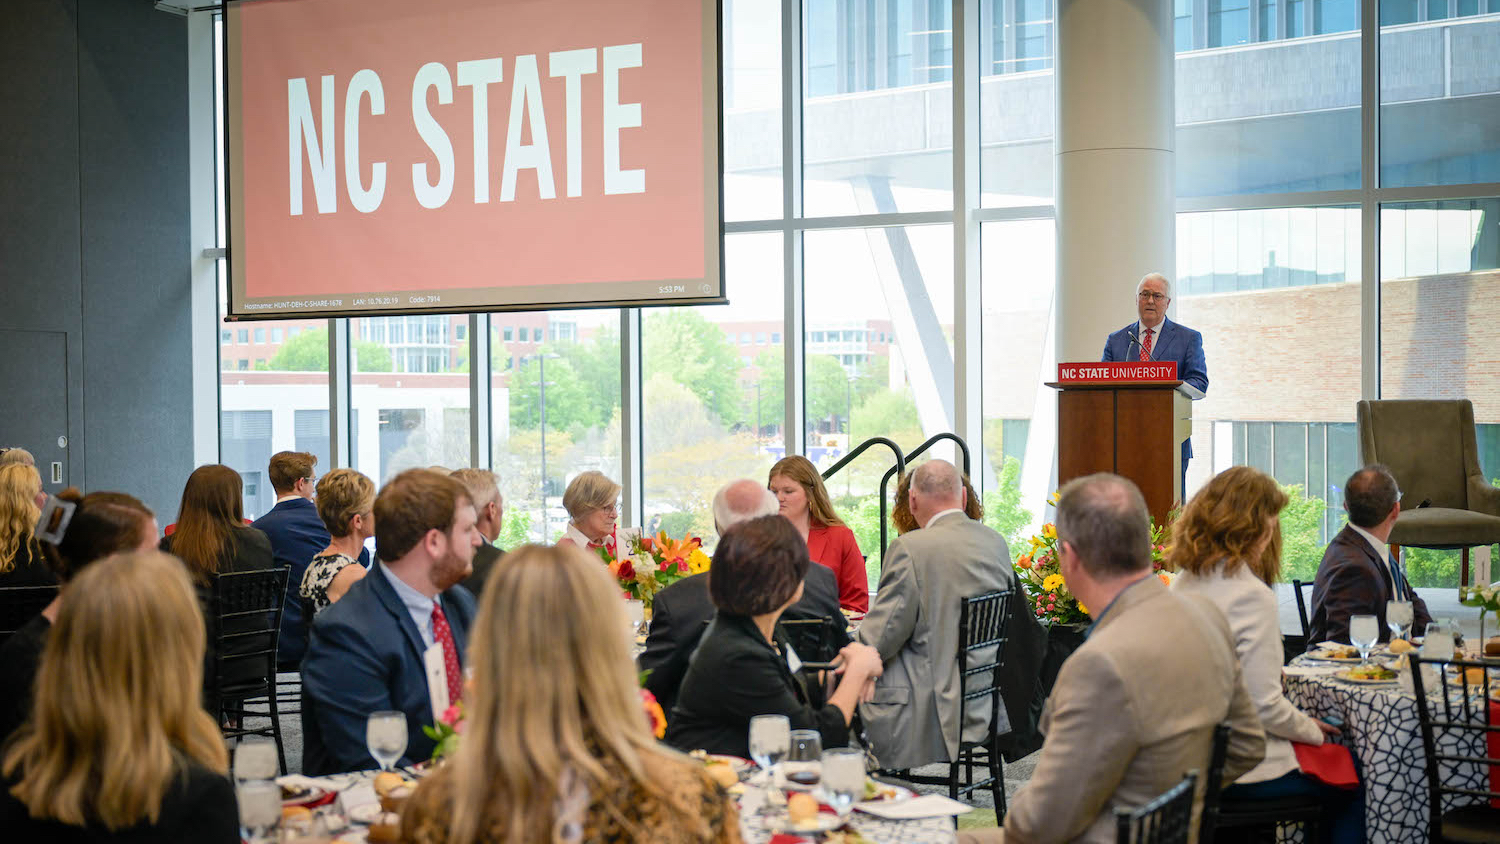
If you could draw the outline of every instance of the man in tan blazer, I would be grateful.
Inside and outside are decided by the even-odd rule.
[[[984,738],[990,718],[990,699],[978,698],[961,708],[958,659],[958,621],[962,599],[1016,586],[1006,543],[997,532],[965,515],[965,492],[959,471],[948,461],[930,459],[915,470],[908,490],[909,508],[920,529],[900,536],[887,550],[876,597],[858,632],[859,641],[877,648],[885,666],[871,700],[860,708],[872,749],[884,768],[904,769],[957,758],[960,736],[973,742]],[[998,734],[1009,732],[1007,712],[1000,708]],[[979,653],[979,661],[988,663],[991,654]]]
[[[966,838],[1021,844],[1032,842],[1115,842],[1113,810],[1137,808],[1169,789],[1192,769],[1201,774],[1192,827],[1196,832],[1214,727],[1224,721],[1232,728],[1224,776],[1227,784],[1262,760],[1265,738],[1245,686],[1227,622],[1209,601],[1172,592],[1151,572],[1148,514],[1139,490],[1127,479],[1101,473],[1072,481],[1063,488],[1056,510],[1061,570],[1069,587],[1096,620],[1086,641],[1062,666],[1042,720],[1046,739],[1032,780],[1014,797],[1004,823],[1004,836]]]

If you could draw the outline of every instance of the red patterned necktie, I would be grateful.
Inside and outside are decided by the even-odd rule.
[[[1144,339],[1140,346],[1139,361],[1150,361],[1153,345],[1153,329],[1146,328]]]
[[[433,632],[435,641],[439,643],[443,649],[445,669],[450,705],[457,703],[461,699],[462,687],[462,675],[455,642],[450,625],[440,605],[435,603],[432,615]]]

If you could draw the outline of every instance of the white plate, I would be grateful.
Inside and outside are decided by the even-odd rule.
[[[827,832],[838,828],[848,821],[840,819],[835,813],[819,812],[816,816],[803,824],[793,824],[783,814],[768,821],[767,828],[774,831],[792,834],[805,834]]]
[[[901,802],[912,798],[916,795],[911,789],[895,784],[876,781],[877,786],[884,792],[895,792],[887,796],[880,796],[856,803],[855,807]]]
[[[1307,658],[1320,661],[1347,663],[1359,663],[1361,660],[1357,652],[1353,657],[1343,657],[1330,655],[1331,652],[1322,648],[1318,648],[1305,654]]]
[[[349,821],[365,825],[373,824],[382,813],[380,803],[366,803],[350,808],[347,813]]]
[[[1348,670],[1336,672],[1333,676],[1342,681],[1360,685],[1390,685],[1398,682],[1398,678],[1380,679],[1368,679],[1349,676]]]

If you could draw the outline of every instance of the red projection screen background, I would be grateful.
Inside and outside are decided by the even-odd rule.
[[[719,12],[717,0],[240,0],[226,6],[224,49],[228,191],[229,319],[372,314],[722,303]]]

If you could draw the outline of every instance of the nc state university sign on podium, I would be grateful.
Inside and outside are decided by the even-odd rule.
[[[1204,395],[1193,386],[1179,380],[1176,362],[1060,362],[1057,381],[1047,383],[1058,391],[1058,483],[1104,470],[1129,478],[1140,487],[1153,520],[1161,525],[1174,505],[1181,500],[1181,443],[1191,434],[1191,401]]]

